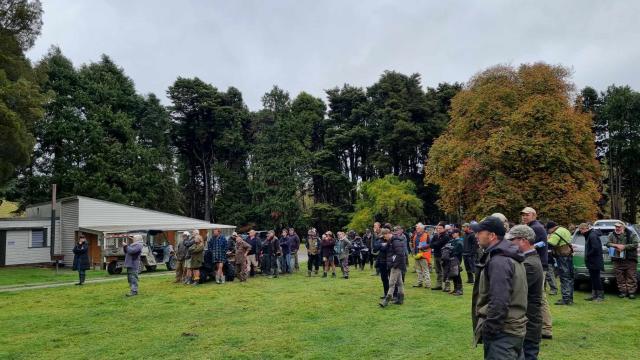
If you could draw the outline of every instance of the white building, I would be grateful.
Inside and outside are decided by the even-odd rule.
[[[210,223],[202,220],[181,216],[80,196],[59,199],[56,204],[56,230],[54,254],[64,255],[63,262],[70,265],[73,259],[73,248],[80,233],[85,234],[89,244],[89,255],[93,266],[103,266],[102,248],[105,235],[111,233],[122,233],[135,230],[164,230],[167,241],[175,246],[175,240],[180,238],[177,233],[186,230],[198,229],[204,237],[210,229],[219,228],[227,235],[234,231],[235,226]],[[51,202],[27,206],[24,217],[0,219],[0,266],[46,263],[51,263]]]

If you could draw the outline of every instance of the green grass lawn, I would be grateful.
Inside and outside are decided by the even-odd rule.
[[[233,358],[246,359],[373,359],[481,359],[482,350],[471,346],[470,303],[470,287],[465,288],[465,296],[457,298],[438,291],[408,288],[405,305],[380,309],[377,304],[382,289],[378,279],[367,271],[353,271],[349,280],[316,277],[308,278],[301,273],[276,279],[254,278],[247,283],[207,284],[197,287],[172,284],[169,277],[142,278],[139,297],[126,298],[127,285],[125,280],[112,282],[0,294],[0,359],[162,358],[179,359]],[[581,301],[586,293],[576,292],[576,305],[569,307],[551,306],[554,319],[554,340],[542,342],[540,359],[635,359],[640,348],[639,303],[609,295],[602,305]],[[407,273],[409,286],[415,279],[415,274]]]
[[[41,268],[37,267],[31,268],[16,267],[12,268],[4,268],[0,269],[0,288],[7,287],[30,284],[49,283],[54,283],[74,281],[78,280],[78,273],[68,268],[62,268],[56,273],[55,268]],[[106,270],[87,270],[87,280],[108,277]]]

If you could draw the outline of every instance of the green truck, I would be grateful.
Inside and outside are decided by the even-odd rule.
[[[594,223],[593,228],[601,233],[600,237],[604,259],[604,270],[601,274],[601,278],[605,284],[609,284],[615,282],[615,275],[613,271],[613,265],[606,244],[608,241],[608,235],[614,231],[614,224],[619,220],[599,220]],[[589,272],[585,265],[584,255],[585,239],[583,235],[577,230],[573,233],[572,244],[574,252],[573,257],[574,273],[576,288],[579,282],[589,280]],[[638,234],[636,230],[631,224],[626,227],[634,233]],[[638,273],[636,278],[640,283],[640,264],[637,269]],[[640,246],[637,251],[640,255]]]

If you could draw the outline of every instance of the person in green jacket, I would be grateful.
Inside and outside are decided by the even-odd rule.
[[[609,234],[607,246],[610,250],[611,257],[616,278],[620,298],[627,296],[631,299],[635,299],[635,293],[637,289],[637,282],[636,277],[638,257],[637,251],[638,245],[638,236],[630,230],[621,222],[615,223],[615,231]]]
[[[572,236],[570,231],[562,226],[558,226],[555,222],[549,221],[546,226],[548,234],[548,245],[553,249],[553,257],[556,261],[557,269],[559,275],[562,298],[557,301],[555,305],[573,305],[574,284],[573,249],[571,243]]]

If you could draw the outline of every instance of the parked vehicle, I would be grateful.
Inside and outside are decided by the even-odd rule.
[[[619,220],[599,220],[594,223],[593,228],[601,233],[600,238],[602,245],[602,249],[604,260],[604,271],[601,272],[601,279],[607,284],[615,282],[615,275],[613,271],[613,265],[606,245],[608,241],[608,235],[614,231],[614,224]],[[577,230],[573,233],[572,246],[574,250],[573,258],[574,270],[574,277],[577,283],[581,281],[589,280],[589,273],[584,260],[585,237]],[[627,225],[627,228],[633,233],[638,234],[633,225]],[[637,278],[640,283],[640,266],[639,264]],[[640,255],[640,246],[638,252]]]
[[[141,272],[145,269],[148,271],[155,271],[158,264],[164,263],[168,270],[175,270],[176,266],[176,259],[174,250],[172,245],[168,243],[164,232],[157,230],[140,230],[121,233],[106,234],[104,238],[103,256],[106,260],[106,267],[109,274],[121,274],[124,266],[125,255],[121,243],[126,240],[137,234],[143,236],[143,247],[141,257],[139,272]]]

